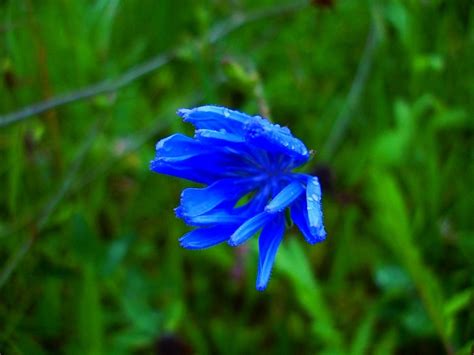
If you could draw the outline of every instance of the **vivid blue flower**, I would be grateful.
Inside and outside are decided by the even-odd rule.
[[[258,272],[256,286],[258,290],[264,290],[267,285],[278,248],[285,232],[285,211],[289,209],[291,218],[302,233],[307,242],[311,244],[323,241],[326,237],[321,206],[321,188],[317,177],[291,171],[308,161],[310,153],[304,144],[292,135],[289,129],[270,122],[259,116],[251,116],[222,107],[212,106],[203,106],[192,109],[180,109],[177,114],[196,127],[194,139],[178,133],[159,141],[156,146],[156,156],[149,166],[153,171],[182,178],[206,185],[201,188],[188,188],[182,191],[180,205],[175,211],[177,216],[195,228],[180,239],[181,246],[190,249],[202,249],[224,242],[232,246],[238,246],[260,231]]]

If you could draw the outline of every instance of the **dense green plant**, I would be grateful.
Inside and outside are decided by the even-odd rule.
[[[474,196],[471,189],[474,178],[474,7],[471,1],[416,0],[356,1],[205,1],[61,1],[8,0],[0,2],[0,354],[76,353],[81,354],[172,353],[306,353],[347,354],[438,353],[467,354],[474,342]],[[269,115],[275,123],[289,126],[318,156],[304,169],[319,176],[323,186],[327,240],[314,248],[302,242],[294,229],[279,249],[271,282],[264,294],[255,291],[257,245],[253,242],[237,251],[224,245],[196,253],[179,248],[178,239],[188,228],[171,212],[185,183],[149,173],[148,166],[154,155],[154,141],[176,132],[191,133],[175,116],[175,109],[211,103],[223,105],[251,113]]]

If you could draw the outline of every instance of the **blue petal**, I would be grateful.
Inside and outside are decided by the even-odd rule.
[[[323,217],[321,205],[321,188],[317,177],[309,177],[307,184],[306,197],[308,216],[308,222],[311,232],[311,234],[321,236],[326,234],[323,223]]]
[[[180,134],[176,134],[161,140],[156,145],[156,157],[164,161],[171,162],[184,160],[207,153],[215,152],[215,147],[208,145],[206,145],[187,136]]]
[[[219,131],[220,129],[224,129],[229,132],[232,133],[242,134],[243,130],[243,124],[251,117],[246,114],[223,107],[208,105],[190,109],[182,109],[178,110],[177,114],[182,117],[185,122],[189,122],[199,129],[209,129]]]
[[[230,201],[235,200],[235,203],[242,196],[256,188],[259,183],[258,179],[249,179],[236,178],[232,179],[227,179],[219,180],[207,187],[203,188],[188,188],[183,191],[181,195],[181,199],[180,210],[183,216],[189,217],[193,217],[201,215],[211,210],[225,201]]]
[[[181,166],[158,159],[154,159],[150,164],[150,169],[157,173],[174,176],[176,177],[185,179],[199,183],[207,184],[218,179],[218,177],[216,176],[201,173],[201,172],[196,170],[189,166]]]
[[[204,129],[199,129],[195,131],[195,138],[204,144],[221,149],[222,151],[232,155],[238,156],[246,166],[246,170],[255,173],[261,172],[262,168],[262,154],[266,153],[255,147],[251,146],[246,142],[244,137],[236,134],[230,133],[222,129],[219,131]]]
[[[199,140],[216,144],[216,143],[221,144],[231,144],[240,143],[239,145],[235,145],[236,147],[241,148],[241,143],[245,143],[245,138],[237,134],[229,133],[223,129],[218,131],[207,129],[199,129],[195,131],[195,138]]]
[[[305,162],[309,159],[309,152],[305,145],[298,139],[293,136],[288,128],[273,124],[272,124],[266,119],[256,116],[251,118],[245,125],[245,135],[247,142],[270,152],[274,152],[284,154],[293,159],[298,164]]]
[[[208,228],[202,228],[196,229],[186,234],[180,239],[180,243],[182,247],[189,249],[200,249],[207,248],[228,240],[228,239],[235,229],[235,227],[221,226],[215,226]]]
[[[257,290],[261,291],[265,290],[270,277],[271,272],[278,248],[283,238],[285,227],[283,215],[279,214],[275,219],[275,220],[267,224],[263,229],[259,238],[259,257],[258,272],[256,284]]]
[[[294,181],[281,190],[272,200],[265,208],[265,212],[272,213],[281,212],[294,201],[303,193],[304,189],[302,185],[298,181]]]
[[[229,240],[229,245],[233,246],[237,246],[243,243],[251,237],[267,223],[275,217],[275,215],[270,214],[263,212],[256,215],[241,225],[232,235]]]
[[[174,144],[178,140],[177,138],[160,141],[165,143],[158,144],[158,149],[156,157],[150,164],[150,169],[158,173],[170,175],[201,183],[209,184],[219,179],[235,176],[250,175],[254,173],[254,166],[250,165],[248,161],[236,153],[227,151],[214,145],[205,145],[182,135],[179,139],[179,144]]]
[[[303,195],[295,201],[292,205],[290,209],[291,213],[291,217],[294,222],[298,227],[309,244],[313,244],[324,241],[326,237],[325,229],[316,232],[318,233],[313,233],[310,228],[308,215],[307,208],[306,199]]]
[[[233,209],[229,209],[217,208],[212,210],[208,213],[196,216],[188,216],[182,213],[181,208],[177,208],[176,213],[178,217],[183,219],[188,225],[206,227],[206,226],[223,225],[235,225],[237,226],[243,223],[248,217],[242,214],[232,213]]]
[[[238,207],[234,207],[237,202],[237,199],[225,201],[220,204],[208,212],[197,216],[189,216],[184,213],[181,206],[175,209],[175,212],[177,216],[185,221],[188,225],[197,226],[211,226],[219,224],[224,225],[240,225],[253,216],[261,212],[268,201],[269,195],[269,186],[264,186],[246,204]]]
[[[234,209],[235,213],[237,213],[247,217],[247,219],[261,212],[267,203],[270,196],[270,189],[269,185],[264,185],[247,204],[241,206]]]

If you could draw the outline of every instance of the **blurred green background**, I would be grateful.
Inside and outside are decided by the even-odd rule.
[[[469,354],[474,341],[474,3],[470,0],[273,1],[109,0],[2,0],[0,9],[0,354],[314,354]],[[177,239],[189,229],[173,215],[182,189],[191,184],[148,171],[156,141],[175,132],[192,133],[192,127],[182,124],[175,114],[177,108],[209,103],[223,105],[254,114],[267,114],[276,122],[287,126],[317,153],[305,170],[319,176],[323,184],[323,202],[328,240],[310,247],[296,230],[289,230],[279,252],[268,289],[262,293],[255,291],[257,260],[256,238],[238,250],[224,244],[201,252],[181,249]]]

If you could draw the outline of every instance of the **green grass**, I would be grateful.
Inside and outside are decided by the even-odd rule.
[[[250,1],[62,1],[0,1],[0,354],[48,354],[208,353],[395,354],[467,354],[474,345],[474,93],[474,7],[472,1],[412,0],[333,1],[334,7],[322,8],[316,2]],[[148,171],[156,141],[175,132],[192,133],[174,114],[177,108],[207,103],[224,105],[254,114],[268,114],[274,122],[286,125],[317,153],[305,169],[318,175],[323,183],[323,202],[328,240],[312,247],[293,229],[286,233],[267,291],[256,292],[257,247],[254,240],[238,250],[222,245],[201,252],[180,249],[177,239],[189,229],[173,215],[181,191],[188,183]],[[15,113],[32,105],[35,114]],[[48,110],[36,104],[54,99]]]

